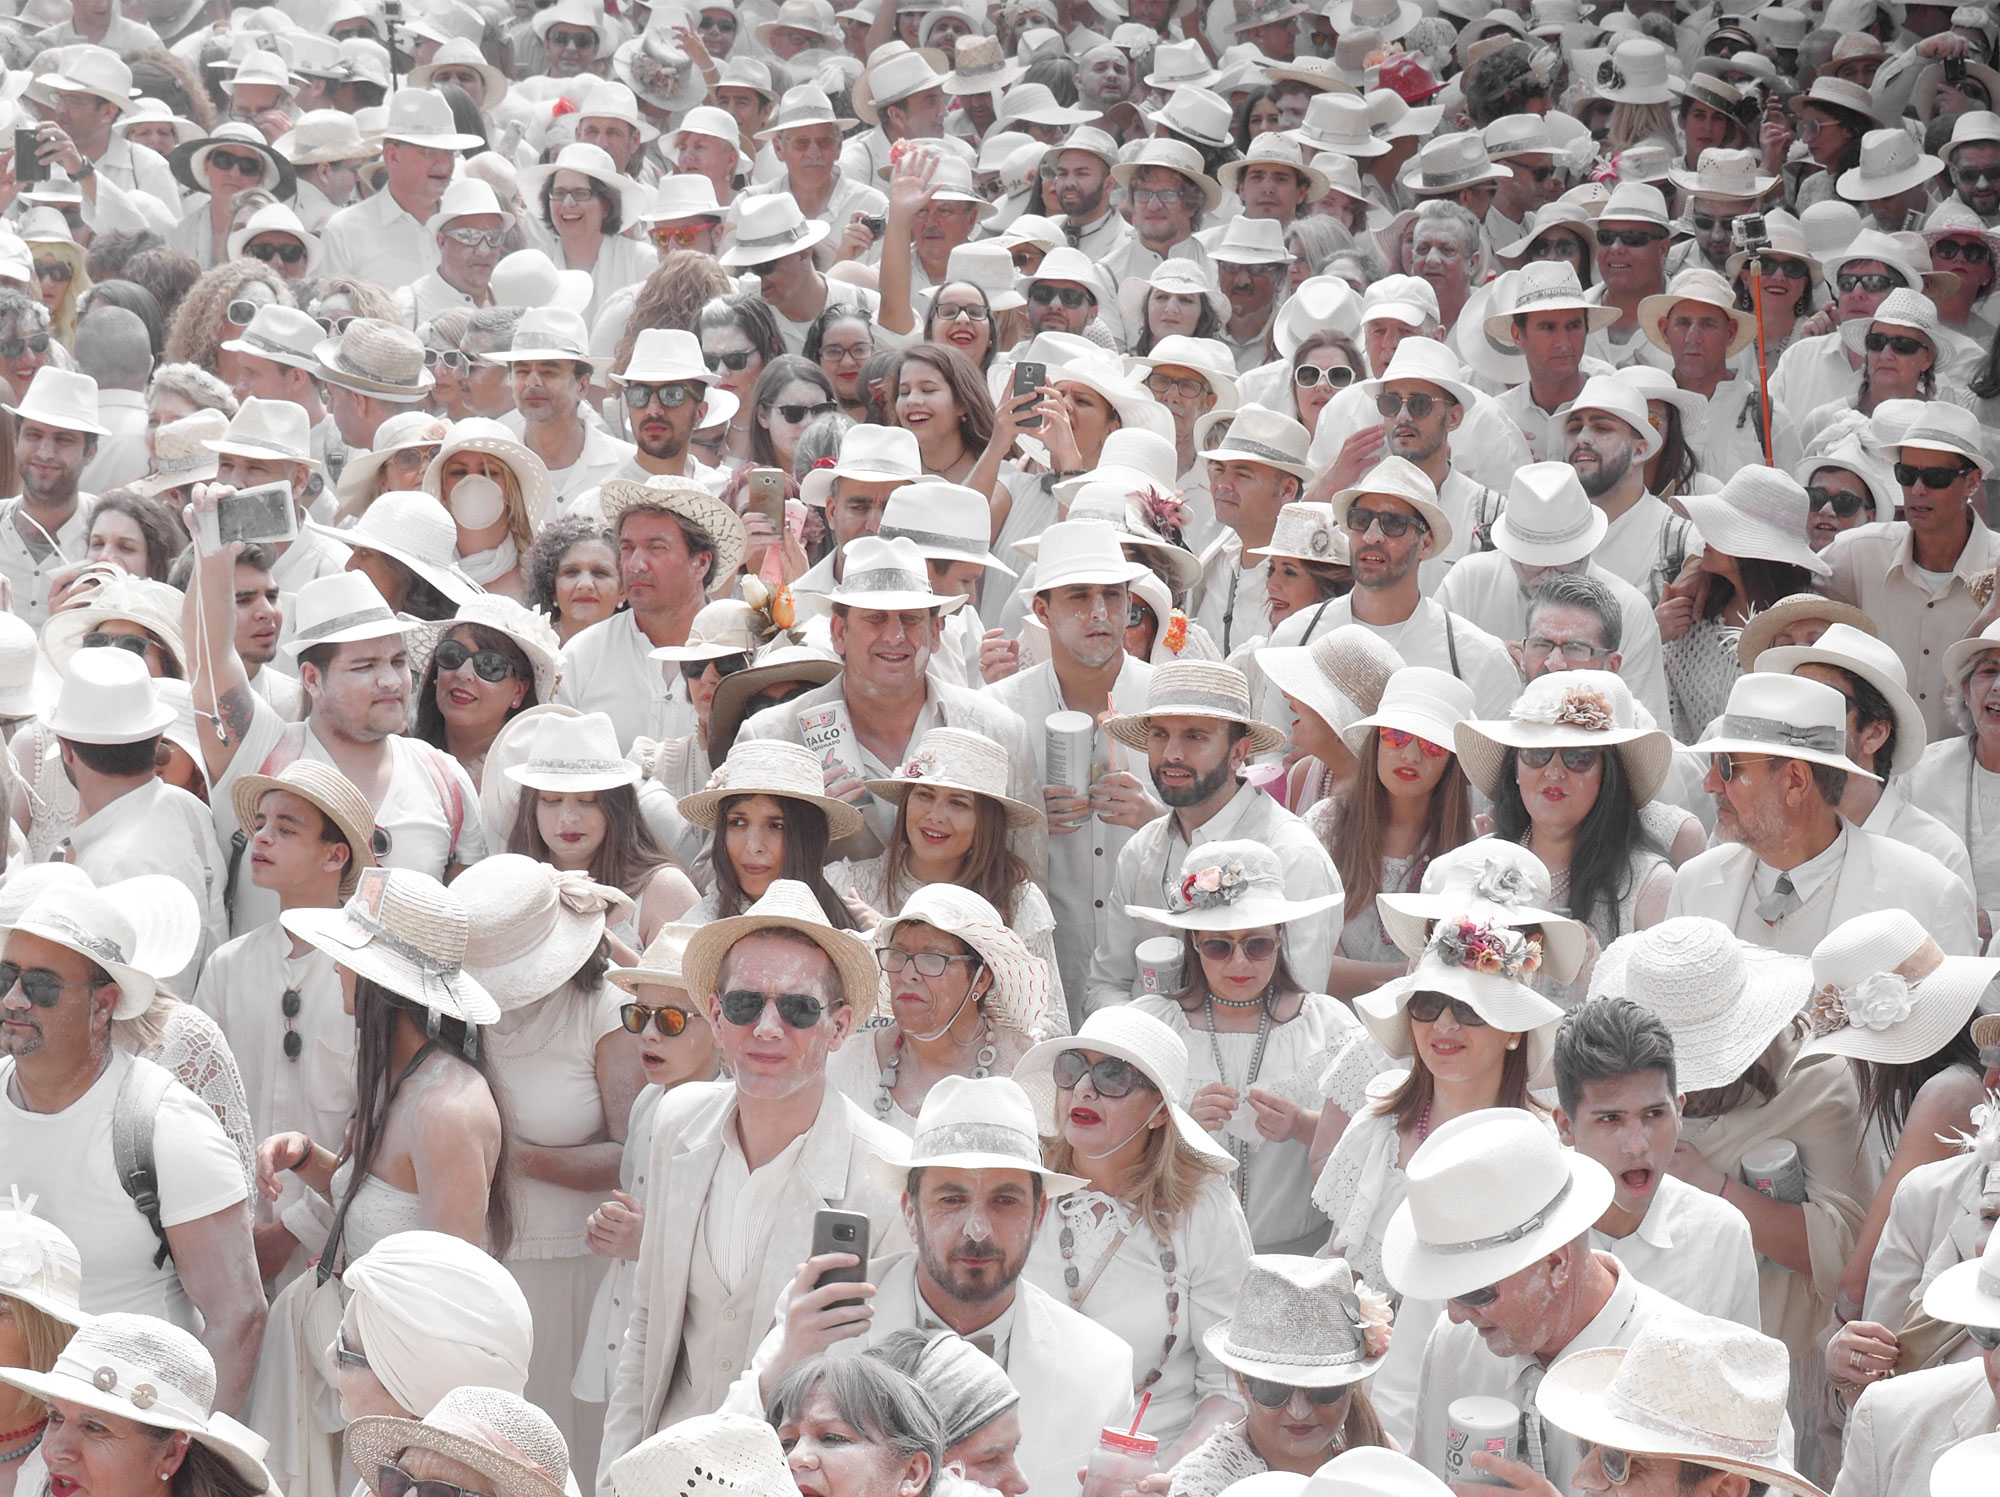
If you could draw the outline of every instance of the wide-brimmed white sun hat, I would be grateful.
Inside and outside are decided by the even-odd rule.
[[[1802,665],[1815,664],[1848,672],[1868,682],[1888,703],[1896,729],[1896,750],[1887,772],[1891,776],[1913,770],[1927,746],[1927,728],[1921,712],[1908,690],[1904,665],[1891,645],[1846,623],[1833,623],[1812,645],[1771,648],[1756,657],[1752,670],[1794,674]]]
[[[1720,753],[1740,753],[1801,760],[1880,780],[1845,757],[1846,697],[1830,686],[1802,677],[1757,671],[1741,675],[1733,685],[1724,714],[1710,725],[1709,735],[1694,745],[1676,745],[1677,752],[1707,756]]]
[[[1344,624],[1301,647],[1268,647],[1258,652],[1257,665],[1280,692],[1311,709],[1338,735],[1377,709],[1390,678],[1404,666],[1401,656],[1379,634],[1361,624]]]
[[[1392,1285],[1403,1295],[1422,1300],[1442,1300],[1497,1284],[1585,1234],[1612,1201],[1615,1185],[1609,1172],[1594,1159],[1559,1144],[1547,1124],[1526,1109],[1488,1108],[1459,1116],[1436,1128],[1410,1158],[1407,1168],[1408,1193],[1384,1232],[1381,1261]]]
[[[450,508],[450,501],[443,492],[443,476],[450,459],[465,452],[496,458],[513,474],[519,494],[520,516],[529,532],[539,531],[552,501],[552,487],[546,464],[499,421],[475,416],[450,424],[425,474],[422,490]],[[509,499],[510,512],[516,507]]]
[[[1184,931],[1231,931],[1283,925],[1331,910],[1343,902],[1339,893],[1300,900],[1289,898],[1282,865],[1273,849],[1245,839],[1207,842],[1188,851],[1168,892],[1165,908],[1129,904],[1124,911],[1134,918]]]
[[[1658,1014],[1674,1037],[1677,1074],[1682,1088],[1689,1093],[1726,1086],[1744,1073],[1803,1011],[1813,991],[1812,965],[1805,959],[1746,945],[1718,920],[1684,915],[1618,938],[1602,952],[1592,972],[1589,997],[1622,996]]]
[[[1345,1258],[1262,1254],[1252,1256],[1239,1285],[1233,1314],[1203,1331],[1202,1344],[1220,1363],[1245,1376],[1305,1388],[1338,1388],[1370,1376],[1382,1365],[1389,1344],[1391,1311],[1387,1297],[1361,1282]]]
[[[1467,777],[1490,799],[1498,794],[1508,749],[1590,747],[1618,751],[1635,804],[1642,807],[1657,794],[1672,765],[1673,744],[1667,732],[1639,724],[1630,688],[1615,672],[1593,671],[1550,672],[1529,683],[1515,700],[1506,719],[1461,721],[1456,727],[1455,747]]]
[[[908,923],[927,924],[972,946],[982,969],[992,973],[992,982],[981,1000],[980,1008],[994,1024],[1028,1035],[1040,1021],[1050,1000],[1051,976],[1046,963],[1031,953],[1021,939],[988,901],[972,891],[948,884],[928,884],[912,892],[899,913],[882,921],[869,937],[876,952],[888,948],[897,928]],[[892,981],[883,987],[879,1015],[893,1018]]]
[[[558,870],[549,864],[519,854],[496,853],[468,867],[452,887],[465,906],[470,922],[464,966],[506,1012],[550,995],[573,977],[602,942],[609,920],[629,917],[634,902],[620,890],[595,882],[582,870]]]
[[[930,729],[923,735],[913,756],[890,777],[863,781],[871,792],[900,807],[905,804],[912,788],[921,784],[944,790],[964,791],[994,801],[1003,812],[1010,831],[1043,824],[1043,810],[1012,798],[1005,793],[1009,773],[1006,751],[990,738],[973,731],[945,726]]]
[[[1541,1382],[1535,1401],[1546,1420],[1586,1443],[1732,1473],[1805,1497],[1827,1497],[1823,1491],[1798,1473],[1787,1457],[1786,1405],[1791,1382],[1788,1353],[1782,1342],[1732,1321],[1686,1312],[1647,1321],[1628,1347],[1595,1347],[1561,1359]]]
[[[11,1199],[0,1201],[0,1295],[16,1299],[71,1327],[80,1327],[95,1319],[81,1308],[82,1267],[79,1250],[60,1228],[33,1213],[34,1196],[22,1201],[18,1187],[11,1187]]]
[[[1832,566],[1809,547],[1805,533],[1811,507],[1804,486],[1781,470],[1754,464],[1737,469],[1717,493],[1690,493],[1679,497],[1707,548],[1732,557],[1762,559],[1800,567],[1818,577],[1831,576]]]
[[[1866,202],[1898,195],[1929,181],[1946,170],[1944,161],[1923,151],[1915,137],[1899,126],[1890,129],[1870,130],[1864,134],[1857,165],[1840,173],[1834,188],[1841,198],[1856,202]]]
[[[1898,908],[1866,912],[1844,922],[1816,944],[1811,958],[1814,990],[1809,1011],[1811,1034],[1799,1056],[1831,1054],[1887,1065],[1915,1063],[1937,1053],[1965,1028],[2000,969],[2000,958],[1947,956],[1912,914]]]
[[[782,740],[739,739],[721,765],[717,765],[704,789],[680,799],[677,806],[681,816],[698,827],[713,831],[718,826],[724,801],[741,796],[766,795],[803,801],[818,808],[827,817],[830,840],[838,841],[860,831],[864,821],[860,812],[851,804],[825,794],[825,774],[818,755],[801,745]]]
[[[1271,752],[1287,744],[1287,734],[1253,717],[1248,682],[1242,671],[1221,662],[1202,660],[1174,660],[1156,668],[1150,681],[1146,708],[1140,713],[1112,715],[1105,723],[1106,732],[1123,745],[1143,752],[1147,749],[1152,718],[1179,716],[1213,718],[1246,726],[1253,755]]]
[[[1083,1178],[1050,1170],[1043,1162],[1034,1106],[1021,1086],[1010,1078],[950,1076],[942,1078],[927,1094],[917,1118],[909,1158],[895,1160],[872,1154],[866,1159],[870,1176],[887,1191],[903,1192],[912,1169],[1017,1170],[1040,1175],[1045,1195],[1059,1197],[1088,1183]]]
[[[638,181],[618,171],[612,157],[601,146],[578,141],[563,147],[553,162],[528,168],[518,173],[517,182],[522,200],[529,205],[531,213],[539,210],[541,193],[559,173],[566,171],[582,175],[602,188],[617,201],[620,224],[630,226],[646,210],[649,193]]]
[[[491,1484],[491,1497],[560,1497],[570,1476],[568,1444],[548,1414],[519,1395],[497,1388],[466,1386],[451,1390],[420,1420],[386,1416],[363,1416],[347,1426],[344,1437],[347,1456],[369,1493],[379,1496],[378,1474],[383,1466],[399,1463],[405,1452],[415,1449],[432,1453],[473,1469]]]
[[[441,502],[420,490],[392,490],[379,495],[352,527],[342,529],[307,520],[307,525],[347,545],[375,550],[405,566],[456,605],[462,605],[483,591],[456,563],[457,526]]]
[[[658,1432],[615,1460],[607,1473],[613,1497],[657,1497],[666,1493],[698,1494],[702,1497],[797,1497],[797,1489],[775,1429],[765,1418],[716,1412],[683,1419]]]
[[[820,946],[836,969],[843,1000],[853,1009],[858,1024],[877,1009],[883,976],[874,953],[862,936],[832,926],[819,902],[807,886],[795,880],[778,879],[742,914],[700,926],[683,954],[683,987],[699,1001],[716,992],[716,982],[724,957],[737,942],[765,930],[789,930],[804,935]]]
[[[1091,1051],[1122,1060],[1139,1071],[1158,1092],[1180,1142],[1205,1157],[1234,1170],[1237,1162],[1234,1155],[1202,1129],[1180,1102],[1188,1066],[1187,1046],[1166,1023],[1125,1003],[1099,1009],[1087,1017],[1075,1034],[1048,1039],[1032,1047],[1017,1064],[1013,1076],[1032,1101],[1039,1130],[1044,1138],[1061,1137],[1063,1127],[1057,1111],[1060,1093],[1053,1074],[1056,1057],[1066,1050]]]
[[[493,1022],[501,1014],[498,1004],[463,967],[470,922],[463,902],[437,880],[416,871],[377,867],[364,870],[355,892],[342,907],[287,910],[280,917],[287,932],[329,954],[336,963],[439,1016],[457,1019],[471,1027]]]
[[[402,452],[440,446],[451,430],[450,421],[423,409],[405,409],[385,419],[378,428],[371,450],[351,453],[334,487],[339,502],[335,512],[336,522],[358,517],[375,501],[379,474]]]
[[[1488,835],[1437,855],[1427,863],[1417,892],[1383,891],[1376,896],[1378,917],[1391,942],[1413,961],[1421,958],[1429,942],[1433,921],[1475,909],[1496,922],[1517,927],[1540,926],[1545,969],[1559,982],[1570,982],[1590,950],[1588,934],[1581,922],[1557,913],[1548,869],[1534,853],[1516,843]]]
[[[1376,710],[1340,731],[1342,739],[1350,752],[1359,755],[1370,732],[1384,728],[1409,732],[1426,741],[1454,751],[1456,725],[1472,717],[1477,707],[1471,686],[1448,673],[1424,666],[1406,666],[1389,677]]]
[[[84,639],[108,622],[123,622],[142,628],[157,640],[167,658],[184,674],[190,670],[182,635],[182,590],[145,578],[117,571],[91,592],[49,619],[43,629],[42,644],[51,664],[64,672],[84,646]]]
[[[1526,984],[1544,963],[1542,939],[1524,934],[1511,924],[1515,912],[1469,899],[1462,908],[1437,917],[1422,953],[1410,973],[1355,999],[1355,1010],[1372,1035],[1394,1058],[1411,1058],[1415,1052],[1408,1002],[1419,992],[1435,992],[1468,1004],[1489,1026],[1506,1033],[1525,1036],[1529,1074],[1539,1074],[1552,1054],[1555,1029],[1564,1011]]]

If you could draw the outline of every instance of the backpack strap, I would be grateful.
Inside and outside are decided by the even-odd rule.
[[[465,802],[460,782],[452,770],[457,762],[424,740],[412,737],[406,740],[417,752],[417,756],[430,777],[447,820],[450,834],[447,867],[455,854],[465,818]]]
[[[1452,612],[1445,610],[1445,628],[1451,674],[1456,678],[1463,680],[1456,648],[1455,631]]]
[[[1504,507],[1505,499],[1501,492],[1490,487],[1482,486],[1474,508],[1473,549],[1479,553],[1496,549],[1492,540],[1492,530]]]
[[[157,1113],[174,1079],[169,1072],[153,1063],[135,1056],[115,1099],[113,1122],[114,1165],[121,1185],[147,1221],[159,1243],[154,1259],[155,1269],[166,1265],[172,1254],[162,1222],[154,1144]]]

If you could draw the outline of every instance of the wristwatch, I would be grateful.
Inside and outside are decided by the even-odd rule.
[[[88,179],[96,173],[95,163],[88,157],[84,156],[78,169],[71,173],[71,180],[80,183]]]

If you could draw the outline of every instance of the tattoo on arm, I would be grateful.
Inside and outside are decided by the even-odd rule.
[[[218,701],[219,714],[228,732],[240,742],[253,721],[253,692],[246,686],[237,686],[230,689],[222,694]]]

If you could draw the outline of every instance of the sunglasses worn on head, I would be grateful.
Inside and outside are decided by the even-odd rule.
[[[680,668],[682,676],[690,682],[700,680],[712,666],[719,678],[725,678],[749,668],[752,659],[748,652],[737,652],[717,658],[680,661]]]
[[[439,674],[446,674],[457,670],[470,660],[477,675],[487,683],[497,683],[507,679],[515,673],[515,665],[504,652],[496,649],[472,649],[460,641],[448,639],[437,646],[435,658]]]
[[[1872,332],[1865,334],[1864,344],[1867,351],[1877,353],[1887,349],[1902,357],[1911,357],[1925,350],[1927,345],[1919,339],[1912,337]]]
[[[1047,284],[1037,284],[1029,292],[1029,301],[1036,306],[1046,307],[1058,301],[1066,308],[1075,309],[1083,307],[1093,299],[1088,291],[1078,287],[1059,287]]]
[[[796,404],[778,404],[767,408],[775,411],[786,424],[797,425],[838,410],[837,402],[826,401],[810,405]]]
[[[1597,765],[1603,750],[1592,746],[1561,747],[1560,752],[1564,767],[1572,773],[1585,773]],[[1546,767],[1558,751],[1550,746],[1516,749],[1518,761],[1529,768],[1538,769]]]
[[[750,990],[733,990],[721,996],[720,1005],[725,1021],[733,1026],[748,1027],[758,1023],[767,1007],[775,1005],[781,1020],[793,1030],[807,1030],[817,1026],[826,1013],[826,1005],[816,995],[792,993],[770,995]]]
[[[294,242],[281,244],[261,243],[252,243],[245,246],[245,252],[263,263],[269,264],[275,261],[288,266],[300,264],[306,259],[306,251],[303,245]]]
[[[1425,531],[1429,529],[1427,522],[1421,517],[1379,511],[1353,506],[1347,512],[1345,523],[1348,530],[1357,535],[1365,535],[1371,526],[1378,526],[1385,538],[1400,539],[1409,533],[1413,527]]]
[[[1459,1026],[1467,1028],[1486,1027],[1488,1022],[1468,1003],[1435,991],[1426,990],[1415,993],[1407,1004],[1408,1015],[1415,1022],[1436,1023],[1448,1006]]]
[[[81,643],[84,648],[116,648],[143,657],[152,642],[142,636],[110,634],[102,631],[93,631],[83,636]]]
[[[1664,231],[1641,229],[1618,229],[1599,227],[1596,231],[1596,242],[1600,248],[1609,248],[1621,245],[1633,249],[1641,249],[1651,244],[1663,241],[1668,237]]]
[[[1305,364],[1297,367],[1293,372],[1294,384],[1301,388],[1313,388],[1323,383],[1334,389],[1346,388],[1355,379],[1355,371],[1344,365],[1327,367]]]
[[[1439,759],[1446,757],[1454,751],[1450,747],[1434,743],[1406,730],[1392,727],[1382,727],[1378,731],[1383,742],[1393,749],[1399,750],[1407,747],[1413,740],[1421,744],[1425,757]]]
[[[1139,1087],[1157,1091],[1152,1082],[1130,1063],[1119,1058],[1107,1056],[1094,1063],[1087,1062],[1079,1050],[1064,1050],[1056,1056],[1053,1065],[1053,1078],[1059,1090],[1073,1090],[1087,1074],[1097,1095],[1112,1100],[1123,1098]]]
[[[0,961],[0,994],[11,992],[17,984],[33,1006],[45,1009],[55,1007],[62,993],[77,988],[98,988],[112,981],[108,976],[95,976],[80,982],[65,982],[59,973],[47,968],[23,968],[11,961]]]
[[[619,1010],[620,1022],[628,1033],[643,1034],[649,1022],[664,1036],[670,1038],[678,1037],[686,1030],[690,1016],[686,1010],[673,1006],[651,1007],[634,1002],[622,1005]]]
[[[1842,271],[1835,276],[1837,290],[1843,295],[1851,293],[1858,289],[1871,294],[1883,294],[1901,287],[1902,283],[1899,277],[1886,273],[1876,273],[1862,274]]]
[[[1263,1408],[1281,1408],[1288,1402],[1294,1391],[1303,1393],[1311,1404],[1317,1407],[1328,1407],[1335,1403],[1349,1391],[1346,1385],[1323,1388],[1296,1388],[1292,1385],[1267,1379],[1246,1376],[1243,1380],[1253,1400]]]
[[[1905,488],[1913,488],[1920,484],[1927,489],[1938,491],[1952,487],[1967,475],[1977,471],[1973,465],[1967,464],[1956,467],[1934,466],[1919,467],[1899,462],[1892,468],[1898,484]]]
[[[1836,516],[1842,519],[1851,519],[1869,502],[1865,495],[1830,490],[1818,485],[1809,485],[1806,490],[1811,511],[1816,512],[1824,508],[1831,508]]]
[[[1377,396],[1376,403],[1378,411],[1385,418],[1396,418],[1406,407],[1413,419],[1424,420],[1450,397],[1433,395],[1426,392],[1418,392],[1405,396],[1391,392],[1385,392]]]
[[[667,408],[676,409],[699,397],[694,389],[685,384],[648,384],[626,383],[621,390],[621,396],[628,409],[639,410],[656,399]]]
[[[704,351],[704,361],[712,372],[720,368],[725,368],[732,372],[743,372],[751,361],[759,356],[755,350],[741,350],[720,354],[712,354]]]
[[[1239,949],[1248,960],[1255,962],[1268,960],[1275,955],[1278,947],[1278,939],[1272,936],[1256,935],[1239,940],[1218,936],[1203,937],[1195,942],[1197,952],[1208,961],[1223,962],[1230,960]]]

